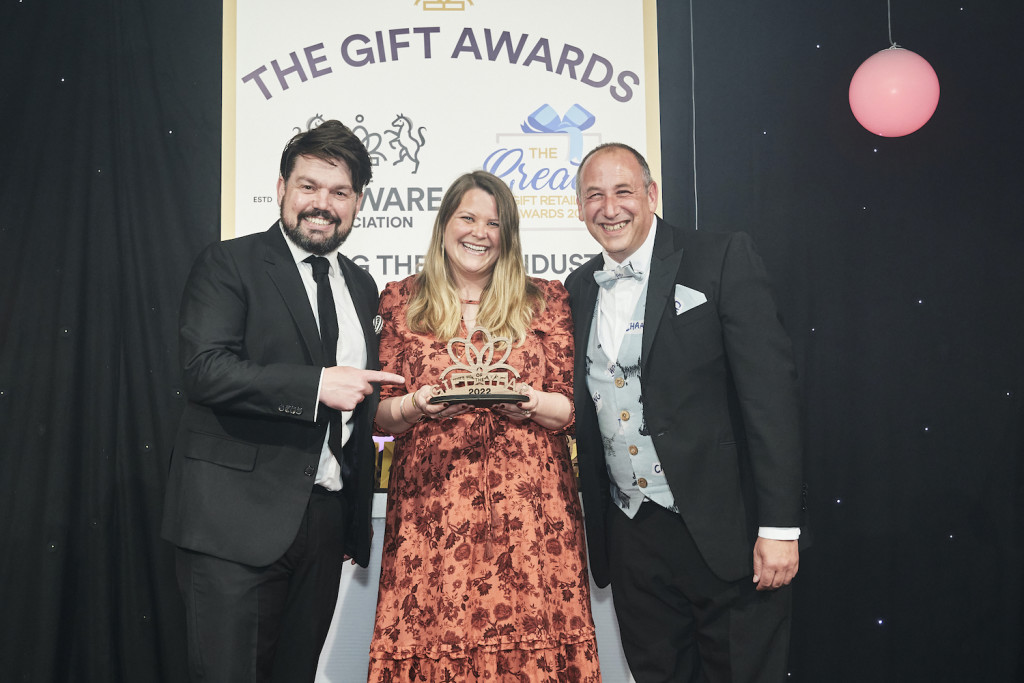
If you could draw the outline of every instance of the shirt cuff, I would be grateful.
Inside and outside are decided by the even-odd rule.
[[[316,422],[318,418],[318,414],[320,403],[319,399],[321,390],[323,382],[323,376],[326,368],[321,368],[321,371],[317,389],[317,400],[315,404],[315,408],[314,412],[313,421]]]
[[[758,537],[774,540],[797,540],[800,535],[800,527],[759,527]]]

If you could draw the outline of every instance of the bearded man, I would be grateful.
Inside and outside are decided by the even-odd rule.
[[[188,278],[180,309],[180,355],[187,403],[172,452],[163,519],[162,537],[175,544],[177,578],[186,609],[190,672],[193,681],[313,681],[335,608],[342,565],[348,558],[365,568],[370,555],[372,481],[376,448],[372,440],[372,423],[378,401],[379,382],[405,382],[402,377],[377,370],[377,288],[371,276],[338,251],[353,226],[365,186],[372,176],[370,157],[361,141],[339,121],[328,121],[291,139],[282,153],[277,193],[281,219],[264,232],[212,244],[199,255]]]

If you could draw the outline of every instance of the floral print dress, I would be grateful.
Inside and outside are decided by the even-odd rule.
[[[600,681],[585,554],[581,509],[566,442],[565,430],[551,431],[530,420],[516,422],[486,408],[478,407],[449,419],[421,421],[397,437],[390,475],[381,574],[369,669],[369,682],[426,681]],[[573,342],[567,291],[558,281],[534,280],[546,296],[546,309],[534,317],[531,335],[504,361],[520,372],[519,380],[543,391],[560,393],[572,400]],[[410,331],[404,317],[416,276],[386,286],[379,305],[384,324],[380,340],[381,369],[406,376],[406,387],[382,385],[382,399],[411,392],[424,384],[441,384],[441,373],[452,364],[446,342]]]

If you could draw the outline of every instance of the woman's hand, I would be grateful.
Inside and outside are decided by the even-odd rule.
[[[516,388],[516,392],[527,397],[526,400],[514,404],[508,403],[502,403],[494,404],[491,409],[500,414],[514,421],[525,421],[533,418],[534,414],[537,409],[540,402],[540,395],[544,393],[535,391],[532,386],[525,384],[519,384]]]
[[[409,419],[418,420],[420,414],[428,419],[441,419],[453,417],[469,410],[469,406],[463,403],[449,404],[444,403],[430,404],[429,400],[433,395],[434,385],[423,385],[411,395],[411,402],[415,411],[408,409]],[[417,416],[413,419],[413,413]]]
[[[468,410],[467,406],[463,404],[450,405],[440,404],[433,405],[428,402],[433,395],[433,386],[425,385],[418,388],[415,392],[389,398],[380,402],[376,416],[376,421],[379,427],[393,434],[400,434],[406,431],[423,419],[435,419],[452,417]]]

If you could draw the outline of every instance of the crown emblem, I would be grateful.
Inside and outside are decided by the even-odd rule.
[[[454,363],[441,373],[441,382],[433,389],[433,395],[429,400],[431,404],[464,402],[485,405],[496,403],[516,403],[529,398],[515,390],[519,372],[506,362],[513,348],[509,338],[491,335],[487,328],[475,327],[464,337],[454,337],[447,343],[447,353]],[[503,347],[500,357],[495,360],[499,347]],[[483,343],[478,347],[474,342],[478,337]]]

